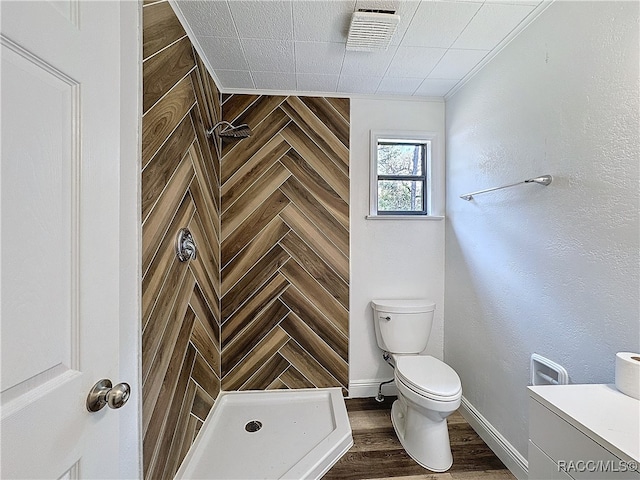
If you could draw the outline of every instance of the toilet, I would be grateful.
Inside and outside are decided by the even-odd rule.
[[[443,472],[449,469],[453,463],[446,419],[452,413],[460,407],[462,392],[460,380],[456,372],[448,365],[432,356],[418,354],[426,348],[432,326],[435,307],[435,303],[425,299],[395,299],[391,300],[372,300],[371,305],[374,312],[374,320],[377,343],[382,350],[390,354],[389,361],[394,368],[394,379],[398,392],[398,399],[393,403],[391,416],[394,429],[405,451],[420,465],[434,472]]]

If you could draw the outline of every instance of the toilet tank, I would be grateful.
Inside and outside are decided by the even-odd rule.
[[[389,299],[385,300],[372,300],[371,305],[374,312],[374,321],[377,343],[380,348],[391,353],[404,354],[416,354],[421,352],[426,348],[432,326],[435,307],[435,303],[426,299]]]

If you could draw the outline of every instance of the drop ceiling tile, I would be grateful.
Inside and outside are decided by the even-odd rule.
[[[315,0],[294,0],[293,5],[293,13],[294,35],[295,40],[304,41],[331,42],[346,42],[351,16],[354,10],[355,0],[337,0],[326,2]]]
[[[391,45],[399,45],[404,37],[411,23],[421,1],[404,0],[399,3],[397,14],[400,15],[400,22],[396,32],[391,41]]]
[[[337,88],[339,75],[303,74],[299,73],[296,74],[297,82],[297,90],[300,91],[313,92],[311,91],[320,92],[335,92]]]
[[[375,93],[381,80],[380,76],[376,77],[372,76],[357,76],[341,75],[338,82],[337,92],[346,93],[371,94]]]
[[[414,96],[438,96],[438,97],[446,95],[460,80],[454,79],[425,79],[414,93]]]
[[[449,48],[480,8],[482,4],[469,2],[452,2],[422,1],[418,7],[412,21],[401,42],[401,46],[416,46]]]
[[[421,83],[423,79],[419,78],[406,78],[384,77],[379,85],[376,93],[385,94],[408,95],[412,95]]]
[[[384,75],[395,54],[397,47],[389,47],[387,51],[376,52],[346,51],[342,69],[340,75],[350,75],[363,76],[368,75],[380,77]]]
[[[228,1],[232,15],[240,38],[251,38],[272,39],[289,40],[293,39],[293,32],[292,9],[291,1],[273,0],[266,1],[256,0],[249,1],[241,0]]]
[[[290,73],[295,73],[295,68],[294,51],[293,42],[289,41],[264,39],[249,39],[243,38],[241,41],[250,70],[255,71]]]
[[[543,2],[541,1],[543,0],[488,0],[484,3],[489,4],[503,4],[524,5],[529,5],[536,6]],[[549,0],[544,0],[547,1]]]
[[[174,0],[200,44],[208,62],[213,68],[223,90],[243,89],[284,90],[285,94],[299,89],[308,92],[332,92],[337,82],[337,91],[346,94],[400,93],[407,95],[415,87],[414,95],[440,96],[445,94],[479,64],[483,57],[515,29],[530,22],[534,8],[543,0]],[[344,45],[352,13],[357,9],[394,9],[400,17],[400,23],[387,52],[347,52]]]
[[[424,78],[428,75],[445,53],[447,49],[438,48],[416,47],[409,47],[399,46],[386,74],[395,77],[419,77]]]
[[[205,52],[207,57],[211,63],[216,69],[233,70],[248,70],[249,68],[242,49],[240,42],[237,38],[217,37],[198,37],[197,39],[200,45]]]
[[[489,50],[493,48],[505,38],[535,7],[527,5],[493,4],[484,4],[462,33],[454,43],[452,48],[469,49],[482,49]]]
[[[442,79],[461,79],[481,60],[485,57],[488,51],[482,50],[465,50],[449,49],[438,64],[429,75],[429,78]]]
[[[338,74],[340,73],[346,49],[344,43],[308,42],[295,42],[294,49],[295,47],[296,73]]]
[[[218,1],[214,2],[199,0],[179,0],[177,4],[195,35],[199,37],[200,35],[230,37],[237,36],[237,34],[228,5],[226,1]]]
[[[292,73],[261,72],[252,72],[254,82],[257,89],[268,90],[277,90],[296,91],[296,75]]]
[[[251,75],[249,71],[226,70],[216,69],[215,73],[220,83],[219,87],[226,89],[231,89],[242,88],[251,89],[255,88]]]

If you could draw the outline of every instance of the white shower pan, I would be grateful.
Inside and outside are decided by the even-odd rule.
[[[352,434],[342,393],[340,388],[226,392],[220,393],[212,409],[176,475],[175,479],[240,479],[244,480],[265,479],[320,479],[348,450],[353,444]]]

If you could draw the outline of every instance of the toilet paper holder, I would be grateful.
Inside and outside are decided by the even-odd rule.
[[[552,361],[547,358],[535,353],[531,354],[530,371],[531,377],[530,381],[531,385],[565,385],[569,383],[569,376],[567,370],[557,363]]]

